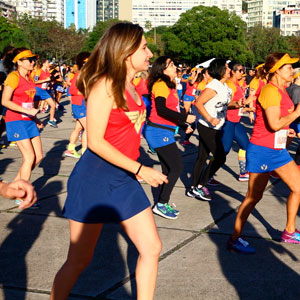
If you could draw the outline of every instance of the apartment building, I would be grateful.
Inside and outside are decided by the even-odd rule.
[[[298,5],[291,5],[279,11],[275,11],[274,14],[274,27],[276,27],[280,28],[280,31],[282,35],[287,36],[295,35],[296,36],[300,36],[300,4]]]

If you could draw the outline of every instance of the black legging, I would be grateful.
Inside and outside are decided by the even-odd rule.
[[[193,178],[192,185],[196,187],[199,183],[200,185],[205,186],[209,180],[226,161],[226,156],[221,138],[221,134],[220,130],[216,130],[205,126],[199,123],[198,122],[197,127],[199,135],[199,140],[198,157],[195,163],[193,171]],[[209,153],[212,153],[213,159],[210,161],[203,174],[202,173],[204,167],[207,159],[209,157]]]
[[[161,147],[155,148],[162,167],[163,174],[167,175],[168,183],[164,183],[161,187],[160,193],[158,198],[158,202],[164,204],[169,202],[170,195],[183,169],[182,159],[178,149],[176,143],[174,143]]]

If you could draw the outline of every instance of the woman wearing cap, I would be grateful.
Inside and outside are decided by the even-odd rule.
[[[227,244],[228,249],[237,252],[245,254],[251,254],[255,253],[255,249],[248,244],[247,242],[240,238],[243,227],[249,215],[262,197],[270,176],[270,172],[275,170],[282,180],[287,184],[291,191],[287,201],[287,220],[285,229],[282,234],[281,241],[288,243],[300,243],[300,232],[296,230],[295,221],[299,206],[300,200],[300,171],[286,149],[286,141],[289,134],[293,134],[289,129],[289,124],[300,116],[300,105],[298,105],[294,111],[294,106],[285,89],[287,83],[293,79],[293,71],[292,64],[298,61],[298,58],[291,58],[288,54],[274,53],[269,55],[266,59],[264,67],[264,71],[269,74],[269,82],[262,89],[257,102],[256,118],[252,135],[247,150],[247,168],[250,174],[247,194],[237,213],[233,233]]]
[[[72,157],[76,158],[80,158],[81,156],[75,149],[76,143],[81,131],[83,131],[82,136],[82,147],[81,154],[83,154],[87,147],[86,122],[86,108],[85,99],[83,95],[79,91],[77,87],[76,83],[80,70],[87,61],[90,54],[89,52],[82,52],[77,55],[76,60],[76,64],[78,67],[77,71],[73,77],[70,81],[70,85],[69,92],[71,96],[72,110],[74,119],[76,120],[74,129],[71,133],[69,143],[67,149],[64,153],[64,156]]]
[[[34,108],[35,86],[29,75],[29,73],[33,68],[36,59],[36,55],[26,48],[17,48],[12,54],[12,59],[16,66],[17,70],[10,73],[6,79],[2,99],[2,104],[7,107],[6,118],[6,125],[7,137],[9,141],[16,141],[18,147],[21,152],[23,160],[15,180],[19,179],[30,180],[32,170],[42,160],[42,148],[40,134],[35,121],[35,115],[37,114],[38,110]]]

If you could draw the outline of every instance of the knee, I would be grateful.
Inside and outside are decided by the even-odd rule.
[[[153,242],[152,241],[151,246],[146,247],[142,249],[139,253],[141,257],[151,259],[158,259],[160,255],[162,248],[162,243],[160,239],[160,237]]]
[[[69,256],[67,260],[67,264],[71,266],[72,266],[72,268],[76,270],[76,274],[77,272],[81,272],[86,269],[89,264],[91,263],[93,256],[94,255],[88,255],[90,256],[78,257],[73,257]]]
[[[35,165],[38,165],[41,161],[43,158],[43,154],[39,154],[35,156]]]

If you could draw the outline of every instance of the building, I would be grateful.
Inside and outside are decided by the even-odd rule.
[[[108,20],[111,19],[116,19],[123,20],[132,21],[132,0],[97,0],[97,22],[99,21],[103,22]]]
[[[300,3],[300,0],[281,0],[283,1],[277,0],[249,0],[248,3],[248,21],[247,26],[248,28],[253,27],[257,25],[261,25],[265,27],[273,27],[273,12],[282,10],[283,8],[288,6],[289,5],[297,5],[297,3]]]
[[[64,20],[64,0],[7,0],[4,2],[7,2],[14,6],[16,10],[17,16],[19,15],[26,14],[33,17],[40,17],[46,20],[50,20],[54,19],[62,24]]]
[[[17,12],[16,11],[16,7],[14,5],[10,4],[5,1],[0,1],[0,16],[7,17],[5,18],[11,19],[15,16]]]
[[[216,6],[221,9],[226,9],[230,12],[235,12],[238,16],[242,16],[242,0],[171,0],[132,0],[132,19],[134,23],[138,23],[145,28],[146,21],[150,21],[152,27],[162,26],[160,25],[171,26],[177,22],[181,14],[194,7],[199,5],[208,6]]]
[[[65,18],[64,22],[65,28],[67,28],[72,25],[75,25],[75,28],[78,29],[82,28],[83,29],[92,29],[96,24],[96,1],[94,0],[65,0]]]
[[[280,30],[281,34],[285,36],[289,36],[293,35],[300,36],[300,3],[298,6],[294,5],[291,5],[279,11],[275,11],[274,14],[274,27],[276,27],[280,28]]]

